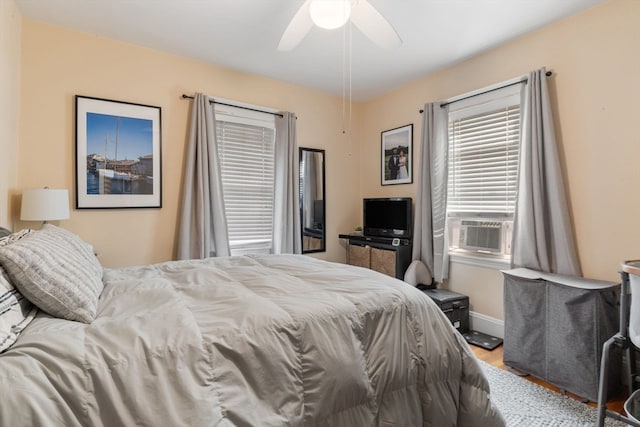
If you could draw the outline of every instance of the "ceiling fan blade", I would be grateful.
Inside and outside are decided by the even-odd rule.
[[[309,11],[311,0],[306,0],[305,2],[294,16],[284,32],[277,48],[279,51],[289,51],[295,48],[309,32],[313,25]]]
[[[402,41],[397,33],[390,23],[370,4],[365,0],[359,0],[352,10],[351,18],[351,22],[363,33],[376,44],[384,48],[394,48],[401,45]]]

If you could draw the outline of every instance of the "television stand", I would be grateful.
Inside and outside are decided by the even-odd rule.
[[[347,263],[353,265],[369,268],[387,275],[403,280],[405,272],[411,262],[412,252],[412,244],[411,239],[403,238],[380,237],[355,234],[339,234],[339,239],[347,239]]]

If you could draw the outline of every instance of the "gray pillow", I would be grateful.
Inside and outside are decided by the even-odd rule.
[[[15,342],[22,331],[33,319],[37,312],[37,308],[30,303],[14,286],[4,270],[0,265],[0,353],[6,350]],[[27,229],[0,239],[0,247],[13,243],[32,231]]]
[[[95,319],[99,297],[103,289],[102,268],[90,246],[73,233],[46,223],[41,230],[33,232],[12,244],[0,248],[0,261],[18,290],[35,305],[52,316],[89,323]]]

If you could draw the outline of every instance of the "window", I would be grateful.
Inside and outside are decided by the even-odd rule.
[[[518,166],[521,130],[520,121],[520,85],[514,85],[461,101],[451,105],[449,115],[449,158],[448,171],[447,224],[449,232],[449,252],[509,259],[510,255],[512,221],[516,202]]]
[[[216,105],[216,133],[221,169],[231,255],[251,253],[269,253],[272,245],[273,205],[274,193],[274,160],[275,128],[274,115],[256,112],[233,107]]]

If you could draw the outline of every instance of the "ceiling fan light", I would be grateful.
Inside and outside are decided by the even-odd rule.
[[[343,26],[348,20],[350,15],[351,7],[349,0],[312,0],[310,4],[310,12],[311,18],[315,25],[327,29],[335,29]]]

